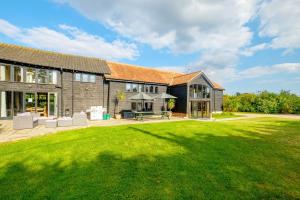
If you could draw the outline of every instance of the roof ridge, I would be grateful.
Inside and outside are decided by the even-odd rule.
[[[203,72],[200,70],[198,71],[197,71],[189,73],[182,74],[174,77],[175,78],[189,75],[196,73],[200,74],[201,73]]]
[[[55,54],[59,54],[65,56],[69,56],[85,58],[101,60],[101,61],[105,61],[104,59],[90,56],[86,56],[74,54],[64,53],[59,52],[55,51],[40,49],[32,47],[25,46],[23,45],[19,45],[7,43],[0,42],[0,46],[2,45],[6,46],[10,46],[18,48],[22,48],[30,50],[38,51],[48,53]]]

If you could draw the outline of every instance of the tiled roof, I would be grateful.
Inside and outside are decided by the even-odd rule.
[[[126,64],[113,62],[107,62],[108,66],[110,67],[111,73],[110,75],[106,75],[106,78],[111,79],[123,80],[136,81],[143,82],[156,83],[165,84],[169,85],[175,75],[181,75],[180,73],[164,71],[163,70],[159,70],[143,67]]]
[[[34,65],[57,68],[61,68],[71,70],[95,73],[101,73],[103,74],[110,73],[110,70],[105,61],[101,59],[88,57],[64,54],[41,50],[9,44],[0,43],[0,59],[4,60],[24,63]]]
[[[212,82],[215,89],[224,90],[224,88],[219,84],[215,82]]]
[[[106,61],[110,69],[111,73],[104,76],[108,79],[122,80],[131,81],[143,82],[164,84],[172,86],[177,85],[185,84],[187,83],[197,76],[203,72],[199,71],[187,74],[167,71],[154,69],[127,64],[114,62],[110,62]],[[219,89],[223,90],[223,88],[218,84],[214,82],[212,82],[213,85],[215,89]]]
[[[200,74],[202,73],[198,71],[199,72],[194,72],[192,73],[179,75],[174,77],[171,83],[169,84],[172,85],[178,85],[187,83]]]

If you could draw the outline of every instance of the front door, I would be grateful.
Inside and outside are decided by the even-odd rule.
[[[49,116],[56,117],[57,117],[57,93],[49,93],[48,96],[49,96],[48,99],[48,110]]]

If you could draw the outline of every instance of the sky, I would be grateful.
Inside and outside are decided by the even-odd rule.
[[[203,71],[210,79],[220,84],[226,89],[225,93],[232,94],[239,92],[257,92],[265,90],[276,92],[287,90],[300,95],[300,0],[176,0],[162,0],[158,1],[148,0],[96,0],[29,0],[25,1],[11,0],[1,2],[0,23],[0,42],[8,43],[48,50],[72,54],[88,56],[159,69],[183,72]]]

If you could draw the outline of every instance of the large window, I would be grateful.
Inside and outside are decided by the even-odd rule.
[[[10,91],[3,91],[2,90],[0,99],[1,105],[0,103],[1,107],[0,105],[1,118],[5,118],[13,116],[12,115],[12,92]]]
[[[18,115],[16,114],[24,112],[23,111],[23,92],[18,92],[14,91],[13,94],[13,103],[14,103],[13,107],[14,111],[14,115]]]
[[[36,78],[36,69],[34,68],[26,68],[26,82],[29,83],[35,83],[36,81],[35,82]]]
[[[28,112],[35,112],[35,93],[25,93],[25,111]]]
[[[48,83],[49,79],[48,74],[47,75],[48,70],[44,69],[38,69],[38,83],[42,83],[44,84]]]
[[[126,92],[131,92],[131,83],[126,83]]]
[[[132,92],[138,92],[138,85],[136,84],[132,84]]]
[[[75,81],[81,81],[81,73],[75,73],[74,77]]]
[[[0,80],[3,81],[10,81],[11,73],[11,69],[10,65],[0,65]]]
[[[49,79],[49,83],[52,84],[57,84],[57,71],[51,70],[50,70],[48,72]]]
[[[14,67],[14,81],[17,82],[23,82],[23,67],[15,66]]]
[[[95,83],[96,81],[96,75],[92,74],[80,73],[75,73],[74,75],[74,79],[75,81],[88,82]]]
[[[205,86],[206,85],[197,84],[193,84],[191,85],[190,86],[190,91],[189,89],[190,95],[190,97],[193,98],[210,98],[210,91],[209,87]]]
[[[153,102],[145,102],[144,106],[145,104],[144,109],[146,111],[153,111]]]

